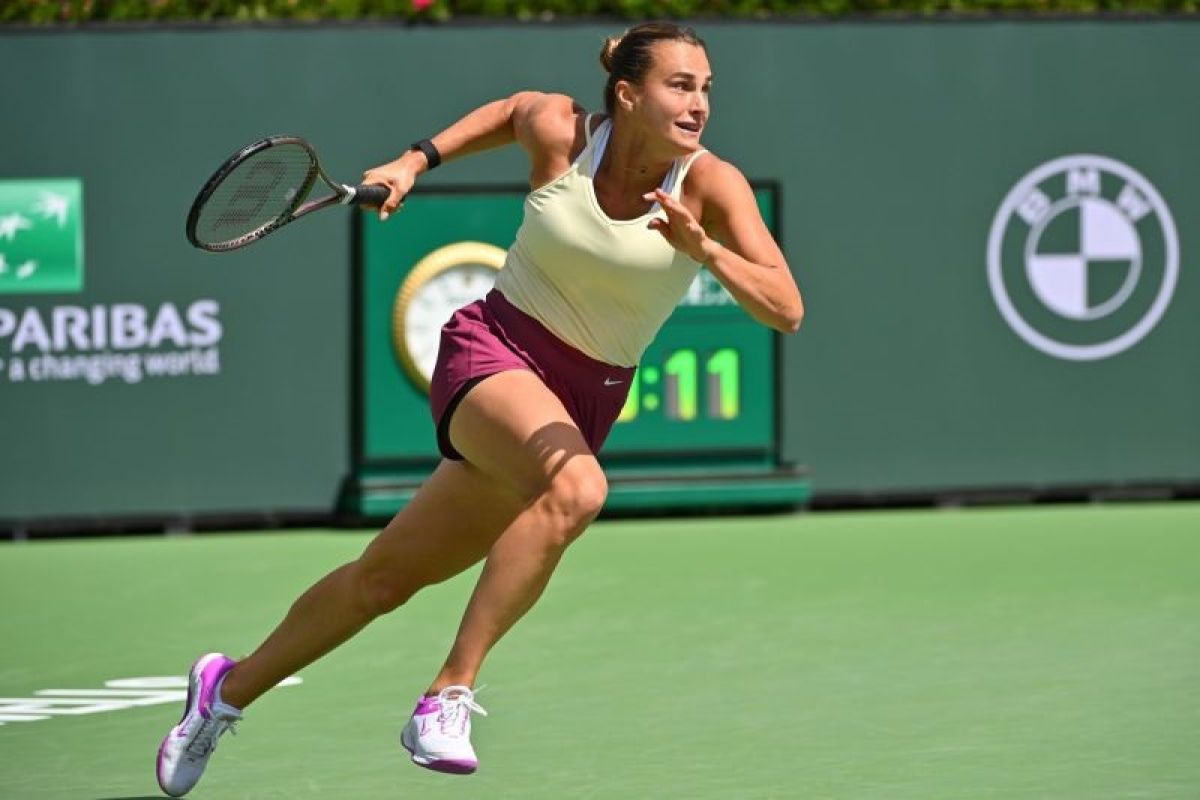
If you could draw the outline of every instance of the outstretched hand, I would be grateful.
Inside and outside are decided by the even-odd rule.
[[[644,200],[656,200],[666,215],[666,220],[656,216],[650,220],[648,227],[659,232],[673,247],[699,263],[705,263],[711,255],[716,243],[708,236],[703,227],[683,204],[659,188],[643,196]]]

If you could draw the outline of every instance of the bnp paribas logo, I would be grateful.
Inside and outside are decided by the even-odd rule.
[[[77,179],[0,180],[0,294],[77,292],[83,288],[83,238],[81,181]]]
[[[994,299],[1007,324],[1028,344],[1052,356],[1066,360],[1091,361],[1118,355],[1147,336],[1163,317],[1172,298],[1179,271],[1178,237],[1170,211],[1161,195],[1145,177],[1124,163],[1098,155],[1071,155],[1042,164],[1023,177],[1005,197],[993,221],[988,242],[988,278]]]

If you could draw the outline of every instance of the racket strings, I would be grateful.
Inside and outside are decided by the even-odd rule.
[[[197,238],[205,242],[216,243],[233,240],[273,223],[296,205],[309,185],[315,166],[309,151],[300,145],[282,144],[258,152],[237,165],[220,183],[205,202],[196,226]]]

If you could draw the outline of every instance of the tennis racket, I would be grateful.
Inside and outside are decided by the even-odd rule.
[[[223,163],[204,185],[192,205],[186,223],[186,237],[197,248],[215,252],[229,251],[253,243],[296,219],[318,210],[335,205],[381,205],[389,195],[388,187],[381,185],[344,185],[331,180],[321,167],[314,149],[303,139],[291,136],[272,136],[253,143],[241,149]],[[314,199],[307,199],[319,178],[333,193]]]

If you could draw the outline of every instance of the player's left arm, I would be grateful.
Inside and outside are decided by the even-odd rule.
[[[684,204],[657,190],[654,195],[666,213],[668,219],[650,223],[674,246],[705,266],[755,320],[781,332],[792,333],[798,329],[804,313],[803,301],[786,259],[762,218],[752,189],[740,170],[710,153],[700,158],[688,176],[685,192],[695,192],[701,203],[701,219],[697,220]]]

